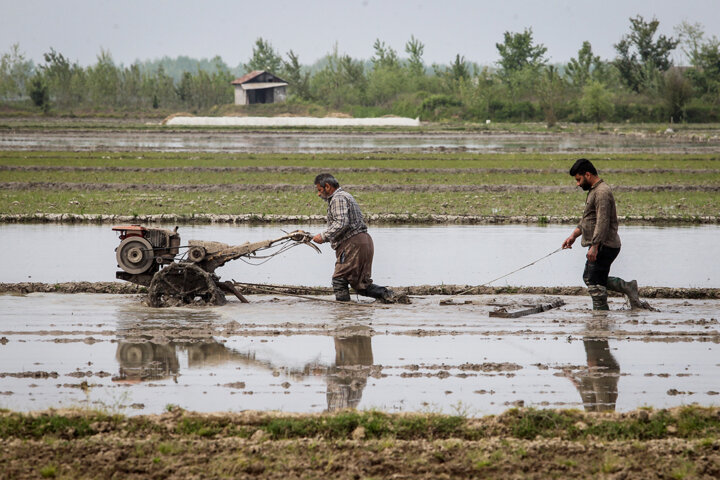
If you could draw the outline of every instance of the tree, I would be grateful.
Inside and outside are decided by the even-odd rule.
[[[247,71],[263,70],[273,73],[279,72],[283,64],[281,56],[275,51],[269,41],[265,41],[261,37],[257,39],[253,48],[253,54],[250,60],[245,66]]]
[[[28,94],[35,105],[41,108],[46,113],[49,109],[49,98],[48,89],[43,79],[42,75],[38,72],[30,81],[28,87]]]
[[[87,85],[92,103],[96,106],[104,106],[116,104],[120,81],[120,73],[115,65],[109,52],[102,49],[98,56],[96,65],[88,69],[87,76]]]
[[[613,112],[612,94],[606,89],[605,85],[597,81],[593,80],[583,87],[582,94],[580,101],[580,106],[583,114],[595,122],[599,131],[600,128],[600,122],[609,116]]]
[[[424,44],[413,36],[411,38],[405,45],[405,51],[409,56],[407,64],[407,68],[410,75],[416,78],[423,76],[425,70],[423,60]]]
[[[706,40],[702,25],[684,22],[676,28],[682,48],[693,68],[686,73],[701,94],[712,96],[714,101],[717,101],[720,90],[720,40],[715,36]]]
[[[45,83],[48,88],[48,93],[51,99],[54,97],[56,103],[61,107],[67,107],[81,103],[87,93],[85,82],[85,71],[76,63],[71,63],[68,58],[57,52],[52,47],[49,52],[44,54],[44,59],[46,63],[40,67],[45,77]]]
[[[557,120],[557,112],[556,114],[557,105],[561,102],[563,91],[565,87],[565,83],[558,73],[556,66],[548,66],[545,69],[540,82],[538,90],[540,98],[540,103],[544,113],[547,126],[552,127],[556,124]]]
[[[288,61],[283,60],[283,73],[284,77],[289,83],[290,91],[299,98],[304,100],[308,100],[311,98],[309,85],[309,80],[310,76],[309,72],[304,72],[300,64],[298,55],[291,50],[287,53]]]
[[[27,89],[26,85],[29,81],[33,71],[33,62],[25,59],[24,54],[20,52],[18,43],[11,45],[10,52],[3,54],[0,58],[0,99],[16,100],[25,95]]]
[[[577,58],[572,58],[566,67],[567,77],[574,86],[581,88],[590,80],[591,76],[596,77],[602,76],[604,65],[599,56],[593,55],[592,48],[590,42],[584,41],[581,48],[578,52]]]
[[[685,116],[685,106],[692,96],[692,87],[688,79],[684,77],[680,71],[676,68],[671,68],[665,73],[662,91],[664,99],[670,113],[671,121],[677,121],[684,120]]]
[[[364,103],[367,81],[364,71],[363,62],[355,61],[347,55],[340,55],[336,44],[332,52],[322,59],[324,67],[311,78],[311,85],[317,99],[333,107],[338,107],[344,105],[358,105]]]
[[[548,50],[543,44],[534,45],[533,40],[532,29],[526,29],[521,33],[504,32],[504,43],[496,43],[496,47],[501,57],[497,63],[501,68],[501,76],[507,77],[514,73],[528,68],[537,69],[546,63],[545,54]]]
[[[657,40],[653,40],[660,22],[654,18],[648,23],[639,15],[634,18],[630,18],[631,26],[631,31],[629,35],[624,35],[618,43],[614,45],[618,55],[613,63],[618,70],[625,84],[634,91],[640,92],[649,88],[657,79],[658,75],[668,70],[673,65],[669,55],[676,47],[679,42],[671,37],[669,38],[663,35],[658,35]]]
[[[390,47],[387,47],[384,42],[382,42],[377,38],[373,46],[375,54],[371,59],[374,69],[383,68],[395,69],[399,67],[399,60],[396,51]]]

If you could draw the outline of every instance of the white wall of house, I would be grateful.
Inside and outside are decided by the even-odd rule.
[[[246,105],[247,103],[247,96],[246,92],[242,87],[241,85],[235,85],[235,105]]]

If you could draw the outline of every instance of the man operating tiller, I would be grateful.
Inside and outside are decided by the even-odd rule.
[[[318,196],[328,202],[327,215],[327,229],[313,237],[313,241],[319,244],[329,242],[336,253],[336,261],[332,281],[333,290],[337,301],[350,301],[349,285],[360,295],[374,298],[386,303],[410,303],[406,295],[395,295],[393,291],[385,287],[374,284],[371,279],[374,248],[372,239],[369,235],[359,207],[352,195],[342,189],[333,175],[326,173],[317,175],[314,181]]]

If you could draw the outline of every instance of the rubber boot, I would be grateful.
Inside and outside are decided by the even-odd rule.
[[[631,307],[631,309],[646,309],[653,310],[647,302],[640,300],[638,290],[637,281],[634,280],[627,282],[618,277],[608,277],[607,289],[621,293],[626,296]]]
[[[371,283],[366,289],[358,290],[358,294],[377,299],[384,303],[391,304],[397,303],[402,304],[410,304],[411,302],[409,297],[405,293],[397,294],[391,289]]]
[[[591,297],[593,305],[593,310],[605,311],[610,310],[607,301],[607,288],[603,286],[599,285],[588,285],[588,291]]]
[[[333,278],[332,281],[333,290],[335,295],[336,301],[340,301],[344,302],[352,300],[351,299],[349,291],[348,282],[343,278]]]
[[[370,284],[364,289],[360,289],[356,292],[361,295],[377,299],[383,301],[385,301],[387,297],[391,296],[392,294],[387,288],[374,284]]]

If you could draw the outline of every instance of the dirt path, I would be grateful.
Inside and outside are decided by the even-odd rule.
[[[333,415],[284,415],[250,412],[238,413],[198,414],[177,410],[158,416],[121,417],[87,412],[48,412],[32,414],[0,413],[0,468],[5,478],[19,479],[44,477],[81,478],[259,478],[268,479],[317,478],[355,479],[368,477],[410,479],[490,477],[497,478],[718,478],[720,474],[720,410],[687,407],[668,410],[643,410],[621,414],[588,414],[577,411],[509,410],[502,415],[476,418],[431,415],[389,415],[376,412],[344,412]]]

